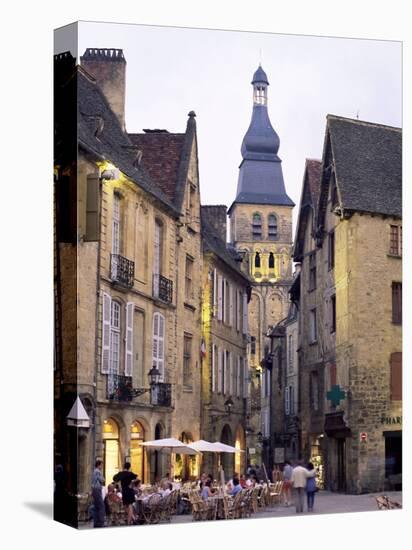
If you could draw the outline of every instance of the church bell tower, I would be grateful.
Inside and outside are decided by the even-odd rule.
[[[278,155],[280,140],[270,121],[268,110],[268,90],[269,82],[265,72],[260,65],[252,78],[253,94],[252,118],[241,147],[242,160],[240,164],[236,198],[229,209],[231,243],[243,257],[243,263],[253,281],[251,300],[249,304],[249,331],[250,341],[248,357],[251,376],[251,398],[253,410],[253,392],[263,393],[261,386],[264,382],[261,364],[267,352],[265,339],[268,329],[287,316],[288,310],[288,293],[292,280],[291,250],[292,246],[292,212],[294,204],[286,192],[282,171],[281,160]],[[260,431],[265,438],[265,419],[258,413],[250,418],[251,427],[255,433]],[[268,376],[266,383],[271,384]]]

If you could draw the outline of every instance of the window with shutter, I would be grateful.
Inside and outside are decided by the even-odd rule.
[[[115,194],[113,196],[113,201],[112,224],[112,254],[120,254],[120,199],[119,195]]]
[[[111,302],[110,327],[110,353],[109,372],[119,374],[120,352],[120,333],[121,325],[120,323],[121,307],[119,303],[113,300]]]
[[[242,391],[241,386],[242,382],[241,367],[240,357],[238,356],[237,355],[236,375],[236,396],[239,397],[242,395]]]
[[[109,373],[110,354],[110,327],[111,305],[111,296],[105,293],[103,294],[102,311],[102,354],[101,371],[104,375]]]
[[[229,395],[233,396],[234,392],[234,373],[233,356],[230,352],[228,356],[229,368]]]
[[[236,327],[237,331],[240,331],[241,317],[241,293],[238,289],[236,292],[237,300],[237,308],[236,323]]]
[[[215,377],[216,379],[216,374],[215,370],[216,370],[215,364],[216,358],[216,347],[213,343],[212,348],[212,354],[211,361],[212,365],[211,372],[211,378],[212,392],[216,392],[216,384]]]
[[[227,377],[227,364],[228,366],[227,357],[227,351],[223,350],[223,366],[222,371],[223,379],[222,383],[223,389],[223,395],[226,395],[228,390],[227,385],[228,382]]]
[[[160,373],[160,380],[163,381],[164,377],[164,350],[165,328],[165,320],[164,316],[159,313],[155,313],[153,317],[153,331],[152,364],[153,366],[157,367]]]
[[[223,352],[222,350],[218,348],[218,389],[217,387],[218,393],[222,393],[223,389],[223,364],[223,359],[222,354],[223,356]]]
[[[87,178],[86,210],[86,220],[85,241],[95,241],[99,240],[99,186],[100,184],[98,175],[88,175]]]
[[[133,372],[133,337],[134,315],[134,303],[128,302],[126,308],[126,332],[125,355],[125,376],[132,376]]]
[[[222,283],[223,281],[221,276],[219,274],[218,279],[218,320],[222,321],[223,317],[222,312],[223,314],[223,306]]]
[[[391,354],[390,361],[390,374],[391,396],[391,400],[402,400],[402,352],[395,352]]]
[[[242,356],[241,360],[243,367],[243,398],[247,398],[248,396],[249,380],[247,359],[243,357]]]
[[[295,412],[294,399],[294,388],[291,384],[290,389],[290,413],[292,416]]]
[[[233,286],[228,283],[229,297],[229,314],[228,321],[230,326],[233,326],[233,305],[234,299],[233,294],[234,296],[234,290]]]
[[[289,415],[290,413],[290,388],[291,387],[287,386],[285,388],[285,415]]]
[[[248,320],[247,301],[247,295],[245,292],[243,295],[243,321],[242,328],[243,334],[245,334],[246,335],[248,331]]]
[[[213,271],[213,297],[212,312],[213,316],[217,316],[217,283],[218,285],[217,278],[217,272],[215,268]]]
[[[392,321],[394,324],[402,324],[402,283],[398,282],[392,282]]]

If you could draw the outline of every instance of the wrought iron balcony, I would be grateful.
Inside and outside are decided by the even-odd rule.
[[[133,287],[134,281],[134,262],[118,254],[111,254],[111,279],[116,282],[128,287]]]
[[[173,297],[173,281],[170,280],[163,276],[158,274],[153,274],[153,297],[158,299],[166,303],[172,303]]]
[[[151,404],[156,406],[160,406],[171,407],[172,398],[172,387],[170,383],[159,383],[153,385],[151,391]]]
[[[109,373],[107,380],[107,399],[112,400],[124,402],[129,402],[133,400],[134,394],[132,381],[132,377],[113,373]]]

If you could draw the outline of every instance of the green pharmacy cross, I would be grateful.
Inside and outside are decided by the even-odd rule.
[[[339,385],[333,385],[330,391],[326,394],[327,399],[331,401],[332,406],[337,407],[340,403],[340,401],[344,399],[346,396],[345,390],[344,392]]]

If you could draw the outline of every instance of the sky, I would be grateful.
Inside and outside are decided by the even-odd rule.
[[[195,110],[197,118],[201,199],[203,204],[226,204],[229,208],[236,195],[241,142],[250,122],[252,110],[252,76],[260,62],[269,79],[268,106],[270,120],[280,139],[279,150],[287,193],[297,205],[294,211],[294,224],[298,213],[305,158],[321,158],[327,113],[400,127],[402,123],[402,47],[400,42],[278,34],[105,23],[79,22],[78,54],[82,55],[87,47],[122,48],[127,62],[126,77],[126,129],[130,132],[141,132],[143,128],[160,128],[175,132],[185,132],[188,111]],[[76,55],[75,47],[70,47],[70,34],[62,30],[55,46],[55,53],[69,49]]]

